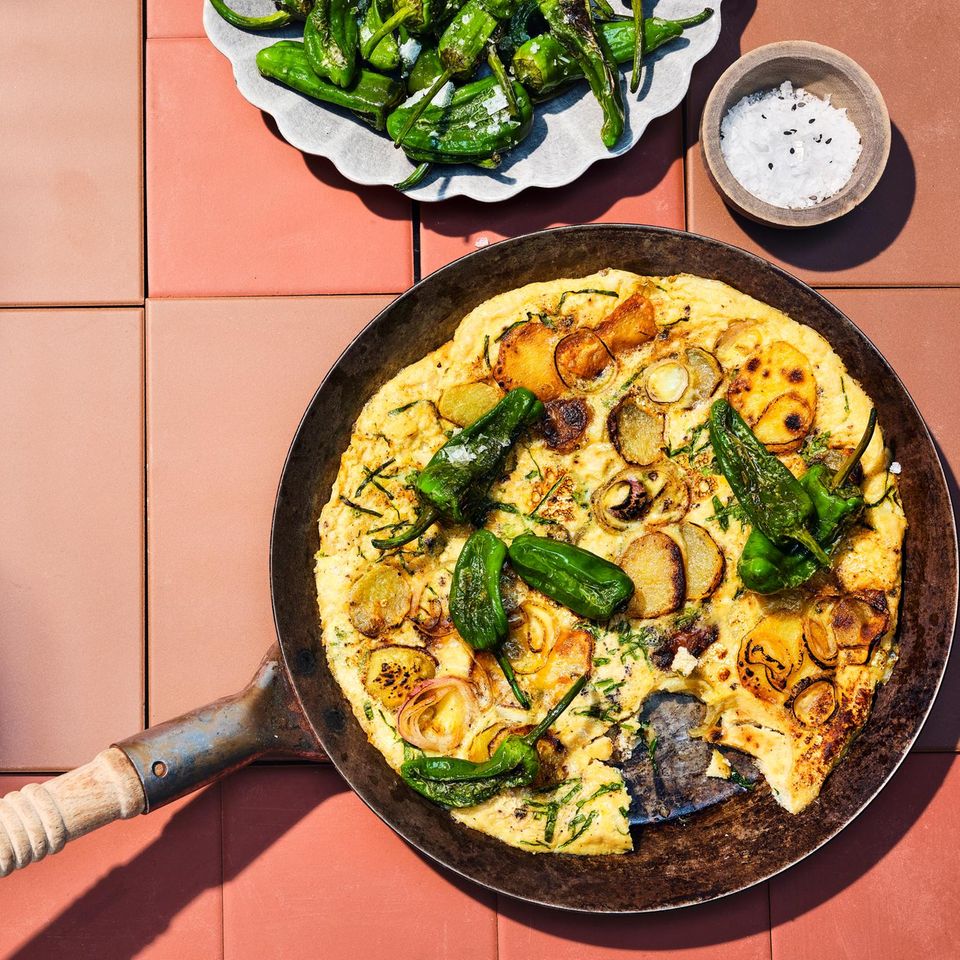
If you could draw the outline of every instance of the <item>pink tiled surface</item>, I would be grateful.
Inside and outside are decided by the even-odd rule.
[[[502,204],[489,204],[460,199],[438,204],[421,204],[421,262],[424,275],[467,253],[498,240],[549,227],[584,222],[622,222],[645,223],[682,229],[684,225],[683,170],[679,147],[682,141],[681,116],[678,110],[651,123],[639,146],[622,157],[597,163],[591,170],[593,176],[586,176],[563,190],[529,190]]]
[[[115,737],[138,728],[142,722],[143,572],[142,309],[45,310],[0,310],[0,638],[0,769],[63,769],[88,761]]]
[[[151,300],[147,309],[147,429],[150,520],[148,545],[150,720],[155,723],[242,688],[274,639],[268,580],[269,533],[276,487],[293,431],[323,375],[349,341],[388,301],[382,296],[217,300]]]
[[[840,14],[826,0],[726,3],[721,45],[699,66],[683,108],[653,124],[639,147],[559,192],[532,191],[504,204],[414,205],[388,191],[354,187],[322,159],[306,159],[279,139],[269,121],[238,96],[227,61],[203,39],[200,0],[147,2],[142,45],[138,5],[52,2],[42,13],[0,10],[0,129],[6,134],[0,170],[0,607],[0,787],[0,795],[28,781],[13,771],[62,770],[90,758],[111,741],[242,686],[273,639],[267,576],[267,538],[276,483],[290,437],[310,394],[344,345],[414,275],[416,239],[421,275],[487,243],[551,225],[592,221],[653,223],[693,229],[752,248],[821,287],[878,345],[910,388],[942,452],[953,491],[958,463],[960,252],[950,218],[960,196],[956,109],[949,96],[957,7],[928,0],[909,6],[857,0]],[[534,960],[649,958],[922,960],[960,955],[955,919],[960,841],[960,672],[953,667],[914,751],[883,793],[847,831],[796,869],[724,902],[656,917],[612,918],[565,915],[497,898],[455,878],[414,853],[362,805],[329,767],[269,765],[245,771],[193,798],[84,838],[56,857],[0,884],[0,957],[20,960],[364,957]],[[892,165],[865,207],[834,226],[801,234],[772,233],[735,219],[706,186],[695,142],[700,105],[719,73],[740,51],[787,36],[823,40],[860,59],[884,90],[895,127]],[[3,309],[37,303],[61,309]]]
[[[401,292],[413,281],[411,202],[388,187],[357,187],[342,178],[327,160],[305,156],[282,140],[271,120],[238,95],[229,61],[205,39],[149,39],[146,48],[146,154],[148,278],[150,297],[366,293]]]
[[[18,960],[129,960],[219,960],[222,956],[221,786],[216,786],[151,814],[111,825],[78,840],[53,857],[0,881],[0,956]],[[0,776],[0,794],[21,788],[28,780],[19,776]]]
[[[0,3],[0,227],[4,239],[0,247],[0,305],[106,303],[135,303],[143,301],[143,247],[140,4],[135,0],[48,0],[31,16],[17,3]]]
[[[231,960],[313,960],[318,950],[328,957],[362,956],[367,960],[395,960],[398,956],[429,960],[489,960],[497,955],[497,915],[493,896],[434,867],[389,830],[343,783],[331,768],[298,768],[282,770],[251,769],[223,784],[224,953]]]

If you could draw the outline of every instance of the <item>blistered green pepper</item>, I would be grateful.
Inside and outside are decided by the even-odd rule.
[[[519,387],[510,391],[491,410],[447,441],[434,455],[418,476],[415,487],[420,504],[418,515],[411,525],[389,539],[373,540],[373,545],[380,549],[390,549],[412,541],[441,518],[454,523],[476,522],[485,505],[487,492],[501,471],[507,455],[520,433],[543,415],[545,408],[533,393],[525,388]]]
[[[524,533],[512,541],[508,552],[512,568],[524,582],[584,617],[595,620],[607,620],[628,602],[634,591],[634,585],[630,577],[617,565],[582,548],[560,541]]]
[[[865,507],[864,498],[859,488],[847,482],[870,442],[876,425],[876,410],[871,410],[867,426],[856,448],[836,473],[832,474],[824,464],[815,464],[798,480],[813,503],[816,520],[813,532],[815,539],[828,556],[832,555],[846,533]],[[777,546],[755,526],[751,531],[738,562],[738,574],[745,587],[757,593],[770,594],[801,586],[815,574],[820,565],[808,550],[796,543],[783,547]]]
[[[450,593],[449,606],[451,618],[460,635],[474,650],[491,652],[497,660],[517,700],[524,709],[529,708],[529,701],[517,682],[513,669],[502,649],[502,644],[508,633],[508,622],[500,590],[500,579],[507,552],[507,546],[488,530],[478,530],[472,534],[462,549],[455,566]]]
[[[316,0],[305,23],[303,40],[308,62],[318,77],[328,79],[339,87],[349,87],[356,76],[358,61],[359,30],[353,0]]]
[[[222,18],[235,27],[251,30],[265,30],[279,28],[295,20],[305,20],[312,6],[312,0],[275,0],[276,11],[265,16],[250,16],[239,13],[228,6],[224,0],[211,0],[211,4]]]
[[[405,761],[401,767],[401,776],[409,786],[425,797],[447,808],[469,807],[481,803],[508,788],[528,785],[535,780],[539,772],[539,755],[535,746],[580,692],[587,680],[586,674],[575,682],[560,701],[531,732],[522,737],[508,736],[499,746],[489,760],[479,763],[457,758],[421,756]]]
[[[815,519],[813,502],[803,486],[777,457],[768,452],[736,410],[724,399],[719,399],[711,407],[709,433],[717,464],[751,523],[775,544],[783,547],[795,542],[806,548],[823,567],[829,566],[829,558],[817,542],[810,528]]]
[[[279,41],[259,51],[255,59],[260,73],[312,98],[346,108],[370,120],[376,129],[383,129],[387,114],[403,96],[402,83],[372,71],[361,69],[353,85],[347,90],[319,78],[310,67],[302,43],[295,41]]]
[[[429,105],[409,130],[403,148],[408,157],[416,163],[472,163],[487,166],[495,166],[501,154],[518,145],[530,132],[533,122],[533,106],[527,94],[518,83],[512,85],[520,115],[511,117],[508,103],[496,77],[492,75],[458,88],[447,106]],[[408,122],[412,108],[401,104],[387,119],[387,131],[394,139]]]
[[[607,44],[595,29],[588,0],[540,0],[540,10],[555,36],[577,62],[602,110],[604,118],[601,130],[601,139],[608,148],[612,148],[619,140],[624,128],[624,114],[619,74]]]
[[[387,71],[395,70],[400,64],[400,56],[399,47],[396,37],[393,33],[388,33],[383,38],[370,52],[367,61],[371,66],[378,70]],[[361,45],[365,44],[380,28],[383,24],[376,0],[371,0],[360,26],[360,37]]]
[[[513,113],[517,112],[512,85],[506,78],[505,71],[494,49],[488,46],[498,29],[500,20],[510,16],[515,11],[518,0],[468,0],[440,36],[437,46],[438,55],[443,68],[441,73],[435,77],[426,95],[413,105],[394,135],[397,146],[404,145],[412,129],[440,89],[453,78],[466,78],[473,73],[483,53],[487,51],[492,71],[499,81]]]
[[[558,91],[571,82],[584,77],[579,63],[550,32],[538,35],[523,43],[513,56],[512,67],[515,76],[535,98],[542,99]],[[704,22],[714,14],[709,8],[694,16],[677,20],[666,20],[654,17],[644,18],[644,57],[650,54],[666,43],[680,36],[684,30]],[[628,62],[632,59],[636,31],[632,20],[615,20],[601,24],[598,31],[607,45],[614,60],[620,64]]]

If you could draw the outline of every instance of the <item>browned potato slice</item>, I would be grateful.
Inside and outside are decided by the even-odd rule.
[[[412,599],[412,591],[405,574],[398,569],[387,564],[378,564],[373,566],[356,581],[351,589],[349,604],[349,615],[351,622],[358,631],[369,637],[376,637],[386,629],[399,624],[410,611]]]
[[[771,703],[783,703],[791,679],[800,669],[804,661],[802,620],[799,616],[789,611],[782,611],[768,615],[748,633],[742,642],[738,659],[738,670],[741,683],[759,699]]]
[[[533,687],[554,696],[559,699],[572,682],[592,670],[593,638],[583,630],[567,630],[559,635],[544,665],[531,679]],[[550,709],[545,704],[543,709]]]
[[[452,386],[442,394],[438,406],[441,416],[460,426],[469,426],[495,406],[503,396],[503,392],[497,385],[483,382],[474,382]]]
[[[810,362],[801,352],[785,341],[777,341],[761,347],[750,356],[728,389],[727,396],[730,402],[752,428],[756,428],[769,409],[773,410],[763,429],[777,447],[788,447],[777,452],[789,452],[799,447],[815,416],[817,400],[817,388]],[[785,394],[794,398],[773,407]]]
[[[750,354],[760,345],[761,333],[759,326],[755,321],[743,319],[732,322],[719,337],[714,348],[717,359],[726,368],[738,368]]]
[[[591,420],[592,410],[587,400],[582,397],[555,399],[546,404],[546,415],[542,423],[542,430],[547,446],[560,452],[570,452],[580,443]]]
[[[686,557],[685,567],[687,599],[692,601],[704,599],[715,591],[722,581],[725,565],[724,555],[708,531],[701,526],[693,523],[685,522],[680,525],[680,532],[684,542]]]
[[[502,339],[493,372],[494,378],[505,391],[521,386],[529,389],[545,402],[560,396],[564,389],[554,362],[554,352],[560,336],[541,323],[529,322],[510,329]]]
[[[645,487],[650,500],[650,506],[645,515],[646,522],[651,525],[662,525],[676,523],[683,519],[690,505],[689,487],[682,471],[671,460],[664,460],[637,472],[638,477]]]
[[[681,406],[685,409],[691,409],[710,398],[719,385],[722,379],[722,373],[719,363],[711,353],[699,347],[690,347],[685,352],[685,359],[690,378],[689,385],[680,399]]]
[[[437,663],[434,658],[423,649],[398,645],[389,645],[373,650],[368,659],[364,680],[364,686],[368,693],[389,709],[396,709],[400,707],[419,683],[435,676]]]
[[[756,436],[771,452],[780,454],[794,452],[801,444],[813,423],[813,412],[805,402],[793,393],[787,393],[774,400],[767,408],[753,428]]]
[[[627,614],[632,617],[645,618],[654,618],[675,612],[683,604],[686,592],[685,577],[681,552],[677,543],[663,532],[653,531],[631,542],[618,563],[634,582],[635,591],[627,608]]]
[[[662,414],[649,412],[643,408],[642,403],[637,395],[627,395],[610,412],[607,423],[611,441],[625,461],[632,464],[646,466],[662,458],[663,454],[663,441],[664,419]]]
[[[554,357],[557,373],[564,385],[573,390],[586,393],[591,393],[603,388],[616,373],[616,363],[612,354],[600,338],[592,330],[580,329],[562,338],[556,346]]]
[[[835,713],[838,706],[836,692],[833,682],[826,678],[809,678],[800,684],[793,698],[792,707],[793,713],[798,722],[805,726],[819,726],[829,721]]]
[[[650,300],[641,292],[632,295],[617,306],[606,319],[595,328],[595,332],[612,353],[616,355],[636,348],[647,342],[657,334],[654,309]]]

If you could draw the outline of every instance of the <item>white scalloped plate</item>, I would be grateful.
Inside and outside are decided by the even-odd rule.
[[[694,65],[714,47],[721,29],[720,0],[660,0],[653,4],[645,3],[646,13],[668,18],[690,16],[709,4],[715,11],[710,21],[692,28],[645,61],[641,100],[623,85],[627,114],[624,135],[613,150],[606,150],[600,139],[601,113],[585,82],[576,84],[560,96],[536,107],[533,129],[524,143],[507,155],[499,168],[490,172],[466,165],[434,167],[422,183],[406,194],[420,201],[436,201],[460,195],[487,202],[504,200],[529,187],[560,187],[577,179],[596,161],[621,155],[637,144],[650,121],[673,110],[686,94]],[[392,185],[406,178],[414,167],[388,138],[339,108],[315,102],[259,75],[254,61],[257,51],[281,38],[301,38],[301,25],[264,33],[247,32],[230,26],[205,1],[204,26],[210,41],[231,61],[238,89],[245,99],[273,117],[283,137],[301,152],[328,157],[344,177],[364,185]],[[269,7],[263,0],[233,0],[235,8],[244,12],[266,12]]]

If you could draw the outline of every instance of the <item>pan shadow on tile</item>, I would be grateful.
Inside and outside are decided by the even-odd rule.
[[[198,795],[176,812],[157,839],[126,863],[117,867],[80,895],[62,912],[6,960],[50,960],[54,957],[75,956],[74,948],[65,945],[79,943],[91,917],[98,917],[99,926],[109,925],[112,932],[108,941],[98,940],[96,960],[132,960],[163,933],[185,907],[207,890],[229,882],[312,811],[317,807],[312,796],[293,793],[285,804],[278,806],[270,830],[259,833],[243,859],[223,862],[222,870],[208,871],[186,861],[176,873],[172,872],[166,847],[170,845],[188,849],[200,805],[207,801],[204,794]],[[145,902],[144,887],[152,878],[154,895]],[[170,879],[157,886],[155,878],[163,874]],[[344,791],[349,788],[337,778],[338,789]]]
[[[506,897],[500,897],[500,915],[513,923],[599,949],[673,951],[722,946],[769,930],[765,885],[758,886],[711,903],[658,914],[606,917],[567,913],[526,905]],[[837,867],[822,884],[812,885],[778,919],[782,923],[795,918],[837,895],[882,859],[918,821],[945,778],[953,760],[953,754],[928,759],[934,766],[931,777],[917,789],[887,789],[898,796],[886,801],[883,795],[852,825],[826,846],[831,852],[842,845],[846,855],[832,858]],[[810,856],[814,858],[824,855],[823,848]],[[902,779],[906,775],[902,770],[894,777]]]
[[[832,271],[854,267],[872,260],[894,243],[908,221],[916,197],[916,168],[908,145],[898,126],[893,124],[890,156],[884,174],[872,194],[858,207],[844,217],[824,225],[796,231],[775,229],[759,224],[731,211],[731,216],[761,249],[795,267],[811,270]]]
[[[308,154],[300,152],[305,165],[314,178],[334,190],[353,192],[370,211],[378,216],[388,220],[412,220],[412,203],[390,187],[354,184],[341,175],[331,161],[324,157]],[[280,132],[273,117],[263,111],[259,111],[265,128],[278,140],[292,150],[296,149],[286,141]]]

